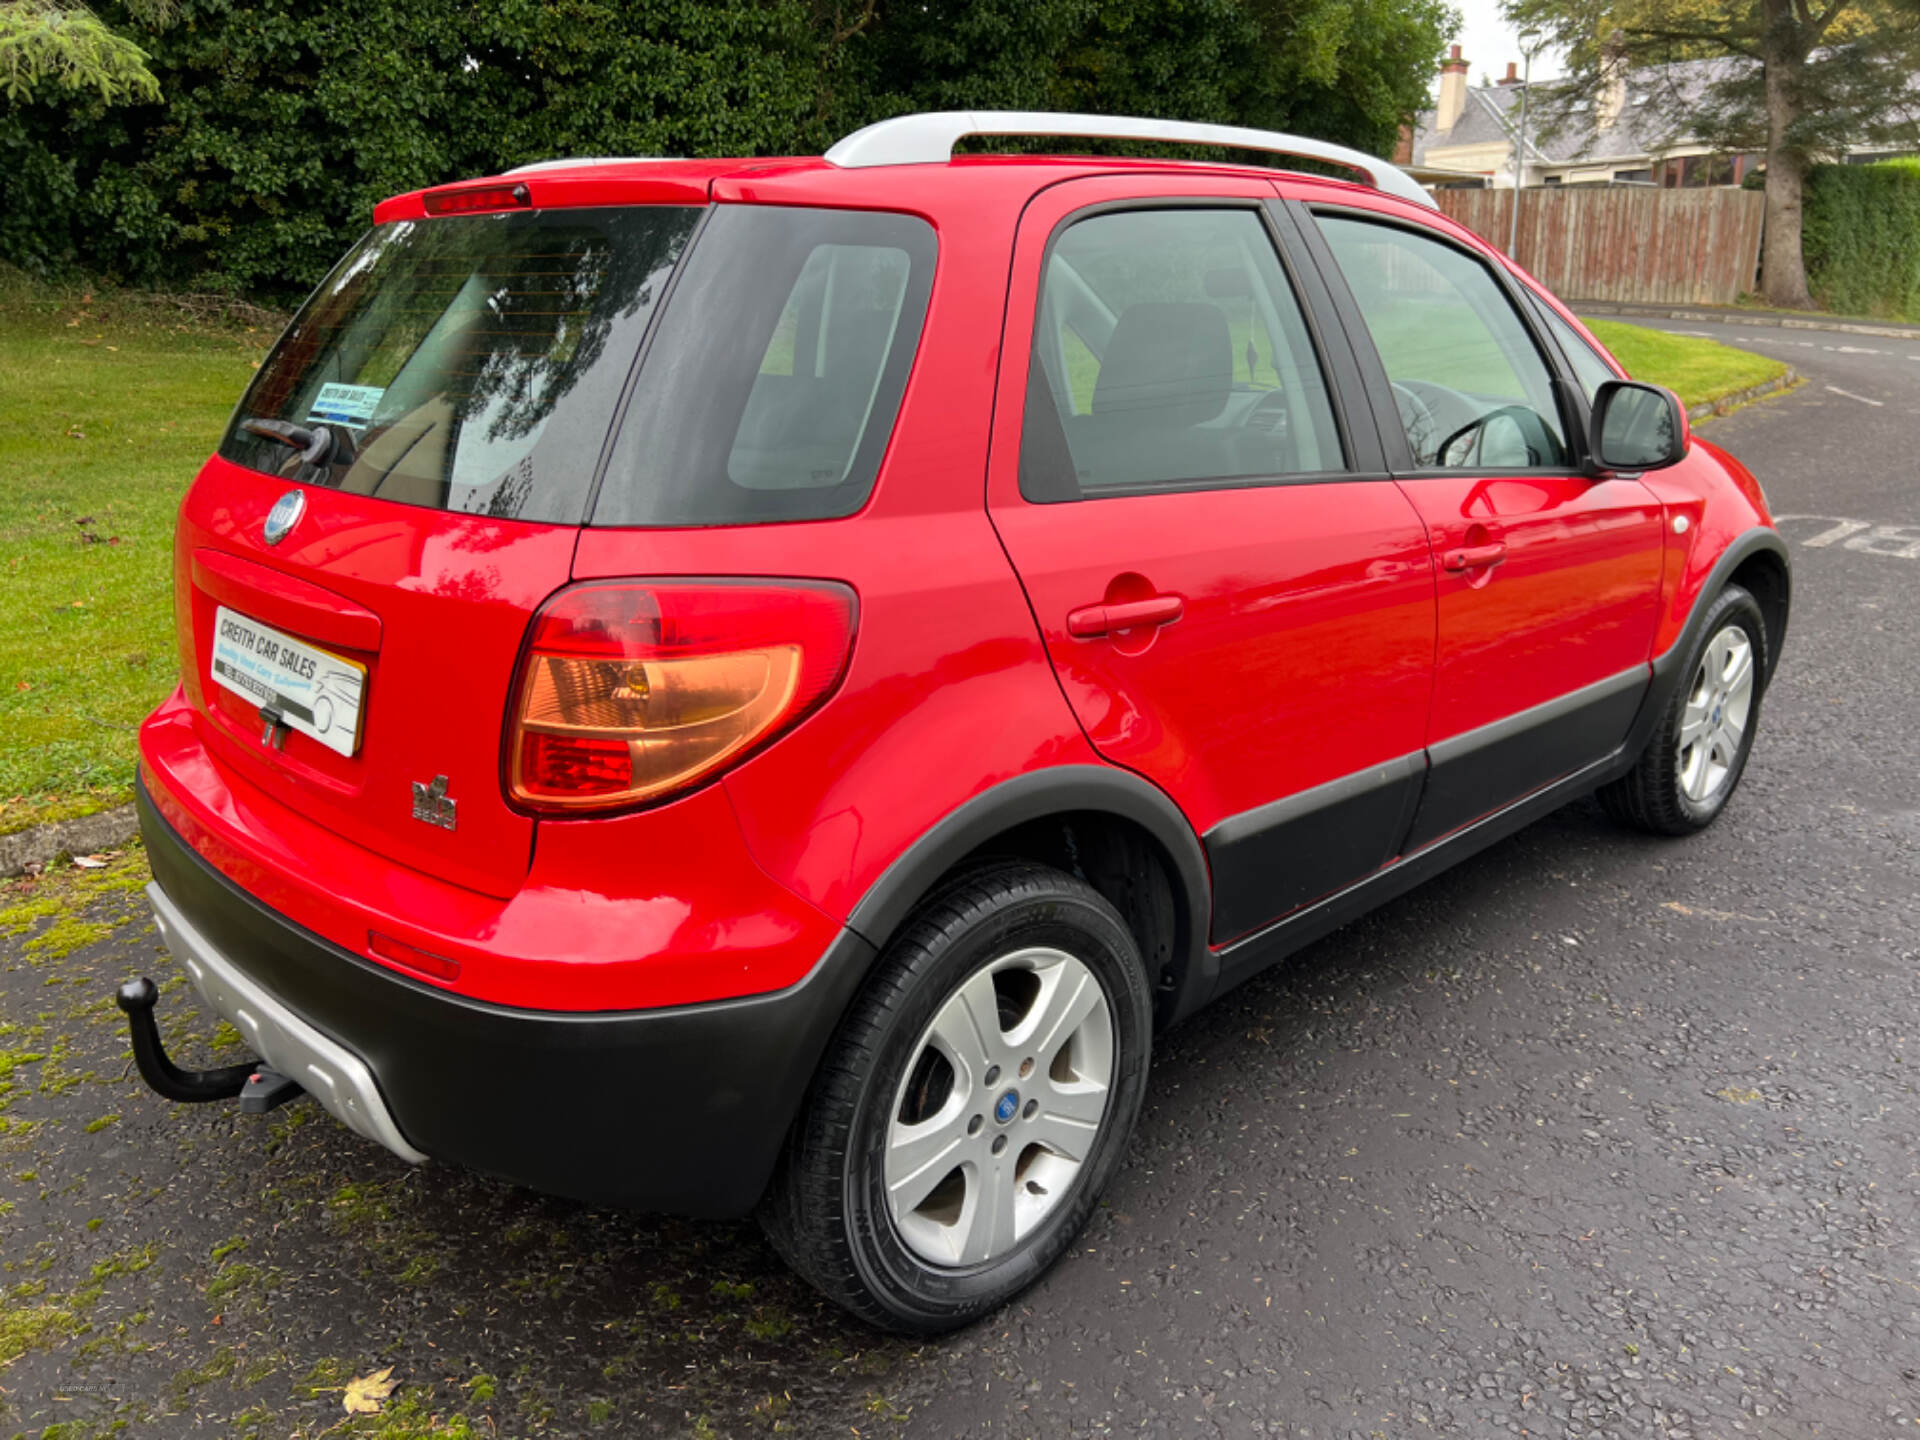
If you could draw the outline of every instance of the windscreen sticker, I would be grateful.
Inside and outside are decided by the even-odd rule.
[[[324,384],[313,402],[307,417],[308,423],[326,423],[342,425],[358,431],[367,427],[384,393],[384,387],[355,385],[334,382]]]

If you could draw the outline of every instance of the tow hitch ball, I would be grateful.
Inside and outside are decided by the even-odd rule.
[[[189,1070],[180,1068],[167,1056],[153,1016],[158,993],[156,983],[144,976],[124,983],[116,992],[116,1002],[128,1018],[135,1065],[146,1084],[162,1097],[181,1103],[202,1103],[238,1098],[244,1113],[265,1113],[301,1094],[299,1083],[256,1060],[211,1069]]]

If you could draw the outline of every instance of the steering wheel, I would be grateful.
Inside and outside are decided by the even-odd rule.
[[[1416,466],[1432,463],[1439,452],[1438,448],[1428,448],[1432,437],[1439,432],[1438,422],[1431,409],[1413,390],[1397,381],[1390,384]]]
[[[1557,446],[1543,421],[1534,411],[1524,405],[1506,405],[1491,410],[1455,430],[1444,439],[1434,452],[1434,462],[1441,466],[1462,465],[1478,460],[1486,429],[1493,421],[1504,418],[1513,423],[1526,450],[1525,465],[1530,467],[1550,463]],[[1474,437],[1474,449],[1455,463],[1447,459],[1456,443],[1470,436]]]

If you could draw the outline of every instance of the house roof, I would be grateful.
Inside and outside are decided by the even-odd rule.
[[[1628,73],[1625,105],[1612,127],[1599,128],[1593,102],[1583,101],[1552,135],[1540,136],[1536,119],[1530,119],[1527,149],[1529,164],[1646,159],[1682,139],[1672,116],[1696,109],[1711,86],[1748,61],[1710,59],[1635,68]],[[1510,143],[1512,131],[1517,128],[1517,107],[1526,84],[1470,86],[1463,112],[1450,131],[1435,128],[1436,110],[1426,110],[1416,118],[1412,159],[1417,164],[1427,164],[1428,152],[1466,145]],[[1535,114],[1544,95],[1558,88],[1557,82],[1539,82],[1533,86]]]

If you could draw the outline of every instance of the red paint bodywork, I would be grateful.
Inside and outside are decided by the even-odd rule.
[[[1709,444],[1645,481],[1510,478],[1248,487],[1049,507],[1022,500],[1015,471],[1040,251],[1055,220],[1099,200],[1156,196],[1282,196],[1374,210],[1436,228],[1485,256],[1493,252],[1444,218],[1352,184],[1219,165],[980,156],[946,165],[843,171],[817,160],[624,162],[521,175],[535,206],[694,203],[863,207],[916,213],[935,227],[940,246],[928,317],[892,439],[869,503],[845,520],[678,530],[583,529],[457,515],[308,487],[306,517],[280,548],[264,544],[261,522],[290,482],[210,459],[180,509],[175,582],[183,687],[142,727],[142,767],[157,808],[220,872],[293,921],[363,956],[371,929],[458,963],[457,994],[538,1011],[604,1011],[688,1004],[779,990],[805,977],[881,874],[945,816],[1002,781],[1061,764],[1126,766],[1171,795],[1194,831],[1645,662],[1672,644],[1715,558],[1738,533],[1769,522],[1750,476]],[[682,575],[837,580],[858,593],[858,628],[844,681],[817,713],[713,783],[652,809],[598,819],[536,819],[511,807],[500,784],[501,734],[528,620],[546,598],[575,579]],[[218,603],[324,644],[369,667],[363,749],[350,760],[294,733],[282,752],[263,747],[254,709],[207,678],[209,639]],[[1066,632],[1069,610],[1170,591],[1186,605],[1177,624],[1084,639]],[[1473,579],[1444,573],[1433,556],[1492,525],[1513,549],[1503,566]],[[410,819],[410,787],[444,773],[460,810],[452,833]],[[380,204],[375,222],[429,221],[418,191]]]
[[[1399,484],[1421,514],[1436,554],[1485,545],[1505,545],[1504,559],[1490,568],[1436,571],[1438,602],[1437,668],[1428,743],[1444,740],[1648,662],[1654,632],[1665,528],[1662,506],[1638,480],[1543,475],[1479,477],[1469,475],[1406,479]]]
[[[1020,494],[1018,475],[1022,417],[1043,253],[1056,225],[1079,210],[1139,195],[1137,179],[1106,177],[1058,184],[1035,199],[1023,216],[1008,293],[1005,358],[1000,368],[988,499],[993,521],[1023,582],[1065,693],[1091,743],[1109,760],[1144,775],[1170,795],[1200,834],[1227,817],[1421,748],[1431,696],[1434,582],[1428,542],[1415,509],[1395,486],[1367,481],[1190,491],[1066,505],[1029,504]],[[1182,596],[1186,607],[1178,623],[1091,639],[1067,633],[1070,610],[1157,593]],[[1155,176],[1153,193],[1183,198],[1271,199],[1272,177]]]

